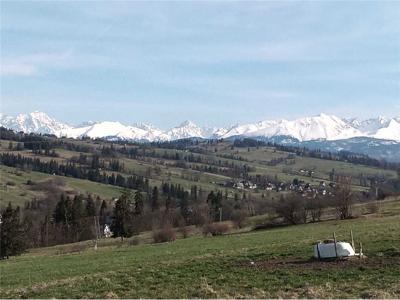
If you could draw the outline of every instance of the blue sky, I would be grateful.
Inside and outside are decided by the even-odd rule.
[[[317,114],[323,112],[345,117],[355,116],[363,118],[380,115],[400,115],[400,2],[283,1],[275,2],[187,2],[57,1],[53,2],[37,1],[1,1],[1,112],[11,114],[41,110],[62,121],[77,123],[88,120],[118,120],[124,123],[149,122],[166,129],[188,118],[201,125],[221,126],[277,118],[292,118]]]

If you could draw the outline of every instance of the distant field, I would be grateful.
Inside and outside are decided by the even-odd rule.
[[[295,164],[286,166],[284,163],[279,164],[273,167],[262,164],[276,158],[283,157],[287,157],[288,153],[280,151],[276,151],[267,147],[260,147],[257,149],[253,147],[249,152],[247,148],[224,149],[221,153],[237,155],[249,160],[251,164],[263,170],[262,172],[268,175],[272,175],[278,172],[278,176],[293,177],[294,174],[285,174],[284,168],[292,169],[294,171],[298,171],[301,169],[313,170],[314,172],[313,177],[324,180],[329,180],[329,174],[334,168],[337,173],[355,177],[361,174],[366,175],[382,174],[390,178],[396,178],[396,172],[391,170],[385,170],[373,167],[366,166],[337,161],[333,161],[307,157],[295,157]],[[308,178],[310,177],[295,174],[297,177]],[[353,184],[359,184],[356,180]]]
[[[218,172],[214,173],[196,171],[195,166],[204,169],[209,167],[218,168],[225,163],[233,164],[237,167],[246,165],[251,167],[250,176],[263,175],[276,178],[280,181],[291,182],[295,178],[308,182],[315,186],[319,185],[321,180],[328,181],[330,172],[334,169],[337,174],[352,176],[353,189],[357,191],[368,191],[368,187],[361,186],[358,177],[362,174],[366,176],[382,175],[389,179],[397,176],[395,171],[342,162],[295,156],[294,164],[286,165],[284,161],[274,165],[269,165],[270,160],[287,157],[289,153],[277,150],[271,147],[245,147],[241,148],[233,147],[231,143],[221,142],[215,145],[209,145],[205,142],[192,147],[195,151],[192,156],[202,158],[202,162],[198,163],[190,162],[176,167],[177,160],[149,157],[137,159],[131,159],[119,154],[115,157],[123,164],[125,168],[121,175],[126,176],[134,174],[148,178],[151,186],[159,186],[164,182],[179,184],[188,191],[194,185],[206,192],[213,190],[226,190],[231,198],[235,192],[238,193],[243,192],[235,189],[222,187],[222,183],[233,179]],[[41,181],[51,179],[53,175],[35,172],[18,171],[0,165],[0,187],[1,207],[10,201],[17,205],[22,205],[28,200],[44,197],[43,192],[33,191],[26,184],[26,180]],[[66,177],[63,177],[66,183],[66,189],[80,193],[89,193],[98,195],[106,200],[116,197],[120,194],[121,188],[114,186]],[[74,156],[79,158],[80,152],[56,148],[57,158],[35,155],[28,150],[20,151],[12,151],[13,154],[19,154],[30,157],[36,157],[43,161],[56,160],[60,163],[65,163]],[[192,153],[188,150],[164,149],[153,146],[146,149],[146,153],[155,153],[161,156],[167,154],[174,157],[177,153],[181,158]],[[102,147],[111,145],[108,143],[92,141],[67,140],[63,141],[77,145],[84,145],[100,151]],[[8,152],[9,141],[0,140],[0,152]],[[254,198],[260,197],[264,190],[253,190]],[[314,171],[311,177],[301,173],[302,169]],[[107,157],[101,157],[105,162],[109,162],[113,158]],[[126,145],[127,149],[139,147],[134,145]],[[91,157],[92,153],[84,153],[87,157]],[[107,174],[118,173],[107,170]],[[122,145],[113,145],[117,148]],[[275,194],[275,191],[268,194]]]
[[[27,180],[38,182],[50,179],[56,177],[62,178],[65,182],[65,189],[85,194],[88,193],[98,195],[104,199],[111,199],[119,196],[123,188],[84,180],[61,176],[56,176],[38,172],[26,171],[17,170],[17,169],[4,166],[0,166],[0,192],[1,206],[6,206],[11,201],[13,205],[24,205],[25,201],[30,200],[36,197],[38,199],[44,196],[43,192],[31,190],[27,184]]]
[[[344,221],[327,221],[319,223],[293,226],[270,230],[204,238],[198,235],[164,244],[130,246],[126,243],[118,246],[118,240],[110,240],[96,251],[91,248],[80,253],[59,255],[55,247],[33,250],[32,253],[0,262],[1,284],[0,298],[19,298],[23,297],[36,298],[108,298],[112,297],[135,298],[230,298],[234,297],[247,298],[284,298],[297,297],[320,298],[396,298],[400,297],[400,200],[390,202],[386,201],[381,213]],[[313,242],[331,237],[335,231],[339,239],[348,239],[350,228],[354,233],[356,241],[362,241],[365,253],[369,259],[350,262],[328,262],[320,263],[309,261],[312,251]]]

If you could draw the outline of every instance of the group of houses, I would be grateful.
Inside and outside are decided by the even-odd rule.
[[[226,181],[218,183],[220,186],[234,188],[240,190],[253,190],[257,189],[262,190],[280,192],[289,191],[301,194],[304,197],[312,197],[317,195],[328,196],[332,195],[332,189],[335,188],[335,183],[328,183],[324,181],[320,181],[318,185],[316,186],[302,180],[294,179],[291,183],[283,182],[278,182],[268,181],[265,185],[259,186],[249,180]]]
[[[331,191],[335,186],[334,182],[328,184],[324,181],[320,181],[318,186],[313,186],[309,183],[305,182],[301,180],[297,180],[295,179],[289,186],[289,190],[300,194],[304,197],[312,197],[318,195],[327,196],[331,196],[333,195]]]

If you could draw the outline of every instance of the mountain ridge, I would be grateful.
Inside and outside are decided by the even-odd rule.
[[[365,137],[400,142],[400,117],[389,118],[381,116],[364,120],[340,118],[336,116],[323,113],[316,116],[299,118],[292,120],[281,119],[275,120],[266,120],[253,123],[240,124],[225,128],[211,128],[201,127],[189,120],[185,121],[174,127],[164,131],[148,123],[132,123],[132,125],[125,125],[117,121],[85,122],[78,126],[74,126],[60,122],[43,112],[35,111],[28,114],[20,114],[14,117],[0,113],[0,125],[15,131],[22,131],[29,133],[53,134],[59,137],[64,136],[72,138],[80,138],[84,137],[95,138],[104,138],[134,141],[169,141],[186,138],[219,138],[242,137],[262,137],[271,138],[277,136],[290,136],[301,142],[320,140],[330,141],[351,139],[357,137]]]

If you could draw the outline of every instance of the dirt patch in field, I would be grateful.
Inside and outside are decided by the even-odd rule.
[[[307,269],[316,270],[339,269],[350,267],[368,268],[375,267],[392,267],[390,268],[399,267],[400,269],[400,257],[373,257],[360,259],[358,258],[319,261],[314,259],[303,259],[291,257],[286,258],[281,258],[259,261],[243,261],[239,263],[239,267],[245,267],[269,270],[286,269],[297,269],[302,270]]]

